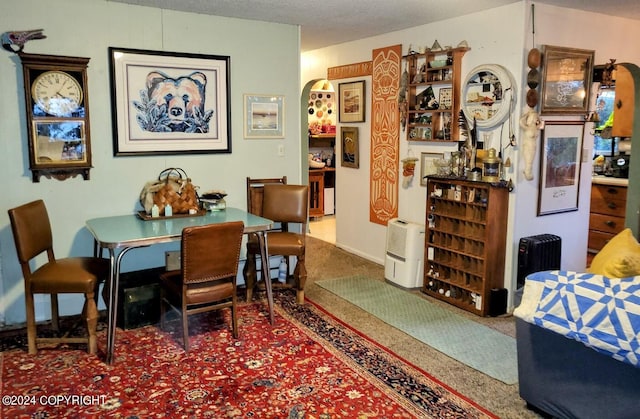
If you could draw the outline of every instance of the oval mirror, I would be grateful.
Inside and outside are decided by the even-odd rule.
[[[494,64],[489,64],[476,67],[471,71],[463,83],[462,106],[463,112],[469,121],[476,120],[476,126],[480,128],[491,128],[503,122],[512,110],[516,100],[515,90],[513,78],[510,72],[502,66]]]

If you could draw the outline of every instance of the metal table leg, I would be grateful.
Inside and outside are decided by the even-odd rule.
[[[268,252],[267,236],[266,232],[258,232],[258,237],[261,254],[262,266],[262,277],[265,282],[265,286],[267,295],[268,306],[270,318],[270,323],[275,326],[275,321],[273,308],[274,300],[273,302],[272,286],[271,282],[269,265]]]
[[[110,267],[109,302],[107,314],[107,341],[106,364],[112,364],[114,360],[114,354],[116,333],[118,298],[118,294],[120,275],[121,261],[123,256],[130,250],[136,247],[128,247],[122,248],[121,252],[115,258],[115,250],[111,248],[107,249],[109,250]]]

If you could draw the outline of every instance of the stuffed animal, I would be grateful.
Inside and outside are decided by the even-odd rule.
[[[537,112],[532,107],[526,107],[519,121],[519,124],[522,129],[523,138],[522,147],[523,155],[525,164],[524,175],[526,180],[532,180],[533,178],[532,168],[536,153],[538,130],[541,123]]]

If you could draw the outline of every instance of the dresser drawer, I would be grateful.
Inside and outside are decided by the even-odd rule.
[[[592,202],[595,199],[613,199],[626,200],[627,190],[626,186],[605,185],[599,184],[592,184],[591,198]]]
[[[609,241],[615,236],[615,234],[602,232],[598,231],[590,230],[588,237],[588,249],[601,250],[606,244]]]
[[[591,196],[591,203],[590,212],[593,213],[605,214],[622,217],[625,217],[626,207],[626,200],[627,188],[625,187],[605,185],[596,185],[592,185]]]
[[[591,212],[589,220],[589,229],[609,233],[616,234],[623,230],[625,225],[625,218],[603,214],[599,214]]]

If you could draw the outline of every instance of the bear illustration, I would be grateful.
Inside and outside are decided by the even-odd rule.
[[[191,130],[194,125],[194,120],[198,120],[204,116],[206,77],[202,72],[194,72],[188,75],[173,78],[159,71],[152,71],[147,75],[146,84],[149,101],[160,108],[166,107],[167,124],[171,132],[186,132]]]

